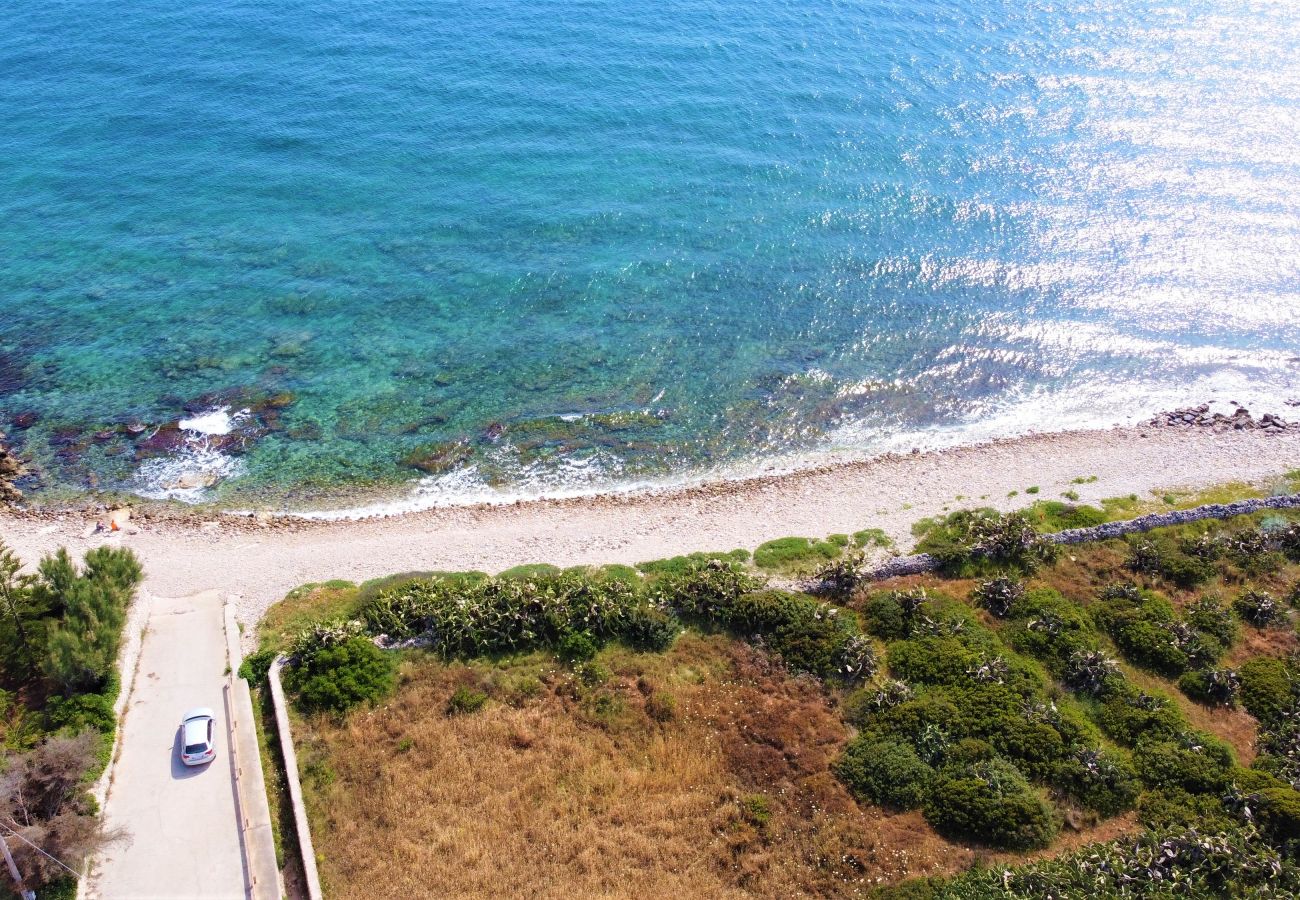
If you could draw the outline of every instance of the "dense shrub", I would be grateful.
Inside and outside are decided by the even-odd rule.
[[[935,772],[932,767],[919,758],[912,746],[897,740],[872,740],[859,736],[849,743],[843,755],[834,766],[835,772],[855,796],[874,804],[902,810],[919,808],[926,802]]]
[[[927,592],[922,591],[892,591],[875,593],[868,598],[864,606],[865,627],[868,632],[886,641],[904,638],[910,634],[913,623],[928,600]]]
[[[1209,793],[1193,793],[1176,786],[1154,788],[1143,793],[1137,803],[1138,820],[1146,828],[1161,832],[1188,827],[1190,822],[1210,833],[1231,829],[1242,824],[1240,817],[1227,808],[1223,801],[1224,795],[1219,792]]]
[[[1119,585],[1106,589],[1092,609],[1094,618],[1133,662],[1165,675],[1175,677],[1192,665],[1203,665],[1213,662],[1224,649],[1215,637],[1200,632],[1177,616],[1172,605],[1162,597],[1151,592],[1137,590],[1131,585]]]
[[[1205,634],[1212,636],[1225,648],[1229,648],[1236,642],[1240,630],[1233,612],[1226,607],[1220,598],[1204,595],[1191,602],[1184,610],[1184,615],[1188,624]]]
[[[1025,588],[1022,581],[1006,576],[998,576],[992,579],[980,582],[972,592],[972,599],[975,604],[987,610],[996,617],[1004,618],[1011,614],[1013,606],[1025,597]]]
[[[725,612],[724,621],[731,628],[744,635],[759,635],[791,668],[825,677],[844,673],[845,653],[858,634],[852,613],[814,600],[804,595],[769,590],[747,594],[737,599]],[[869,646],[855,644],[855,650],[870,652]]]
[[[88,729],[107,735],[112,735],[116,726],[116,713],[114,707],[120,688],[119,679],[115,671],[109,676],[104,687],[96,693],[73,694],[66,697],[54,696],[47,699],[44,714],[48,731],[64,730],[69,733],[76,733]]]
[[[1098,725],[1115,741],[1130,747],[1143,737],[1169,738],[1188,729],[1188,722],[1176,704],[1166,696],[1144,692],[1121,680],[1112,679],[1107,685],[1095,714]]]
[[[674,612],[716,622],[739,597],[763,584],[734,563],[711,559],[704,561],[689,560],[684,567],[667,569],[648,586],[628,578],[610,577],[586,571],[538,571],[517,577],[464,580],[446,577],[410,582],[380,594],[361,611],[368,632],[396,639],[424,637],[446,657],[470,657],[553,646],[568,633],[583,632],[598,640],[620,639],[637,648],[666,647],[677,631]]]
[[[1221,792],[1228,785],[1234,764],[1231,751],[1226,744],[1211,736],[1186,730],[1171,737],[1149,735],[1139,738],[1133,756],[1135,768],[1144,782],[1153,787],[1164,788],[1178,787],[1191,793]]]
[[[394,660],[363,637],[352,637],[339,644],[320,648],[312,654],[300,657],[296,665],[287,671],[286,686],[295,693],[297,702],[304,710],[342,712],[358,704],[379,699],[391,692],[395,684]]]
[[[1271,573],[1281,567],[1285,561],[1278,538],[1279,532],[1268,529],[1250,529],[1234,531],[1220,537],[1218,542],[1224,554],[1244,572],[1250,575],[1261,575]]]
[[[277,655],[276,651],[267,649],[258,651],[245,658],[241,663],[238,673],[239,677],[247,681],[252,685],[260,684],[266,677],[270,667]]]
[[[1136,572],[1163,578],[1182,588],[1192,588],[1213,578],[1218,574],[1213,560],[1201,556],[1188,554],[1168,535],[1148,535],[1140,537],[1130,537],[1128,541],[1130,550],[1129,568]]]
[[[1067,601],[1054,591],[1035,591],[1021,601],[1015,609],[1018,618],[1001,631],[1003,640],[1018,651],[1042,660],[1054,677],[1065,678],[1072,659],[1078,654],[1094,652],[1098,649],[1091,622],[1084,611],[1076,605]]]
[[[1108,519],[1106,512],[1098,507],[1074,503],[1067,503],[1059,501],[1041,501],[1032,505],[1026,513],[1039,531],[1052,532],[1070,529],[1093,527],[1105,523]]]
[[[865,563],[865,554],[859,549],[850,549],[841,556],[828,562],[816,571],[813,578],[819,586],[819,592],[838,598],[845,598],[851,595],[862,581]]]
[[[1101,695],[1119,671],[1117,662],[1101,651],[1081,649],[1072,652],[1065,662],[1063,678],[1070,687],[1087,694]]]
[[[1278,624],[1284,621],[1286,615],[1282,604],[1267,591],[1252,589],[1248,589],[1240,594],[1234,601],[1233,608],[1241,618],[1252,625],[1262,628]]]
[[[595,657],[599,649],[597,644],[590,635],[582,632],[572,632],[562,637],[559,641],[556,648],[556,655],[563,662],[570,665],[574,665],[590,661]]]
[[[1230,706],[1234,704],[1240,689],[1241,681],[1239,674],[1232,669],[1205,669],[1186,672],[1178,681],[1179,688],[1190,698],[1204,704],[1218,706]]]
[[[931,554],[947,574],[968,576],[1002,569],[1021,572],[1032,572],[1041,565],[1053,561],[1059,553],[1058,546],[1046,539],[1034,528],[1028,516],[1022,512],[1001,514],[992,509],[959,510],[929,528],[917,545],[917,551]]]
[[[1239,671],[1241,681],[1240,698],[1245,709],[1263,724],[1267,725],[1277,722],[1283,714],[1296,709],[1296,685],[1287,667],[1282,660],[1270,657],[1257,657],[1244,662]]]
[[[990,760],[940,772],[924,810],[927,821],[943,835],[984,843],[997,848],[1023,850],[1049,846],[1057,831],[1057,824],[1050,806],[1039,796],[1015,767],[997,760]]]
[[[964,684],[971,680],[973,671],[987,660],[977,652],[970,649],[957,637],[923,636],[915,639],[895,642],[888,646],[887,657],[890,670],[895,677],[911,682],[923,684]]]
[[[1146,833],[1110,843],[1089,845],[1067,856],[1039,860],[1013,867],[1000,866],[978,867],[950,880],[930,879],[909,882],[877,893],[877,900],[1037,900],[1052,898],[1116,897],[1141,900],[1179,896],[1194,898],[1242,897],[1288,897],[1300,891],[1300,871],[1293,861],[1259,838],[1252,830],[1234,828],[1218,833],[1209,833],[1181,824],[1173,832]]]
[[[1112,816],[1131,808],[1136,800],[1141,787],[1137,774],[1128,761],[1118,754],[1090,748],[1079,748],[1067,759],[1057,765],[1057,771],[1053,781],[1061,786],[1080,803],[1104,816]]]
[[[661,652],[670,648],[682,629],[681,621],[669,610],[647,601],[630,607],[627,611],[620,633],[620,639],[630,647],[637,650],[652,652]]]

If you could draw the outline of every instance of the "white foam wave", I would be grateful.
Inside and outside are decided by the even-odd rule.
[[[249,410],[242,410],[232,415],[228,406],[213,409],[205,413],[190,418],[182,419],[177,423],[181,430],[192,432],[202,435],[215,436],[222,436],[230,434],[238,425],[241,420],[248,414]]]
[[[207,498],[210,489],[220,482],[244,474],[243,462],[213,445],[212,438],[226,436],[235,431],[250,411],[246,409],[232,413],[229,406],[213,409],[201,414],[179,420],[176,426],[185,433],[183,445],[171,456],[145,461],[138,469],[135,476],[140,485],[136,492],[141,496],[152,499],[172,499],[190,503],[200,502]]]

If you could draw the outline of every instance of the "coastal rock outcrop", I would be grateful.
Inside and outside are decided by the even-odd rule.
[[[19,502],[22,498],[22,492],[12,483],[25,473],[26,469],[19,458],[8,447],[5,434],[0,431],[0,503],[6,504]]]
[[[1220,433],[1236,430],[1259,430],[1270,433],[1281,433],[1293,429],[1300,429],[1300,423],[1291,423],[1274,414],[1267,413],[1256,419],[1247,408],[1234,404],[1235,408],[1231,416],[1220,412],[1212,412],[1209,404],[1194,406],[1161,413],[1144,424],[1151,427],[1209,428]]]

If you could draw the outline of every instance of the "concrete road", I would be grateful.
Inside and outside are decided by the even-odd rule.
[[[113,848],[98,860],[85,895],[100,900],[132,900],[136,898],[244,898],[246,882],[227,735],[223,688],[227,659],[220,594],[214,590],[179,599],[154,598],[140,653],[139,667],[125,713],[119,757],[114,767],[105,807],[107,827],[127,830],[130,842]],[[193,707],[210,707],[217,716],[217,758],[205,767],[185,767],[178,759],[179,725],[183,714]]]

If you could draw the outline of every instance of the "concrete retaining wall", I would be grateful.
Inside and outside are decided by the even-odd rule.
[[[287,705],[280,674],[285,662],[284,657],[277,657],[269,668],[268,677],[282,752],[290,798],[302,860],[308,900],[322,900],[323,896],[316,863],[316,858],[303,798],[295,749],[293,743]]]
[[[230,762],[236,789],[236,804],[240,825],[241,847],[244,853],[248,896],[254,900],[281,900],[283,890],[276,856],[269,804],[254,723],[254,714],[249,686],[237,674],[242,658],[233,606],[227,603],[224,608],[224,624],[229,669],[223,691],[225,700]]]
[[[1226,504],[1210,504],[1184,510],[1150,514],[1132,519],[1085,528],[1071,529],[1043,536],[1048,540],[1058,544],[1067,545],[1098,541],[1175,525],[1210,519],[1223,519],[1270,509],[1285,509],[1300,508],[1300,493],[1263,498],[1249,499]],[[881,580],[894,577],[926,573],[938,568],[939,562],[928,554],[916,554],[890,560],[863,574],[863,580]]]

